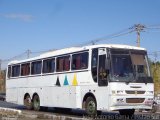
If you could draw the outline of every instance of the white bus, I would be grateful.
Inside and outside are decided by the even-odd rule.
[[[119,111],[120,114],[133,115],[136,108],[137,109],[151,109],[154,95],[154,89],[153,80],[150,72],[146,49],[143,48],[125,45],[118,45],[102,44],[100,45],[93,45],[81,47],[74,47],[53,51],[48,52],[36,57],[19,61],[13,61],[8,64],[6,85],[6,101],[22,105],[24,105],[29,109],[40,110],[41,107],[72,108],[70,109],[82,109],[86,110],[87,114],[92,115],[97,113],[97,111]]]

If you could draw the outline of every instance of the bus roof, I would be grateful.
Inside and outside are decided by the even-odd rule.
[[[141,50],[147,51],[146,50],[146,49],[141,47],[137,47],[128,45],[116,44],[99,44],[97,45],[91,45],[80,47],[73,47],[61,49],[50,51],[47,52],[40,55],[36,57],[31,58],[23,60],[16,60],[9,62],[9,64],[8,65],[21,63],[24,62],[36,60],[45,58],[55,56],[66,54],[74,52],[82,51],[90,49],[103,47],[110,48],[125,49]]]

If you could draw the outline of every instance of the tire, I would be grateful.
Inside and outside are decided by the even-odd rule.
[[[134,117],[134,115],[135,109],[126,109],[122,110],[119,110],[120,115],[122,115],[126,117],[126,118],[133,119]]]
[[[41,105],[40,110],[43,111],[48,111],[48,107],[43,107],[45,106],[42,107]]]
[[[39,111],[40,109],[40,100],[38,95],[35,95],[33,98],[33,108],[35,111]]]
[[[33,108],[32,101],[29,95],[27,95],[24,99],[24,104],[28,110],[31,110]]]
[[[55,112],[60,113],[69,113],[73,110],[70,108],[60,108],[56,107],[54,108]]]
[[[145,111],[149,112],[151,110],[149,109],[145,109]]]
[[[85,102],[85,110],[88,115],[95,116],[97,113],[97,105],[95,99],[92,97],[88,97]]]
[[[157,109],[157,104],[153,104],[151,111],[152,113],[156,113],[158,108]]]

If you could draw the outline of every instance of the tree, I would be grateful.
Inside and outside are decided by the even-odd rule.
[[[4,70],[2,71],[0,71],[0,92],[5,92],[5,83],[6,77],[5,79],[6,71]]]

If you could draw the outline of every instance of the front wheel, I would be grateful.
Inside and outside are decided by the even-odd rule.
[[[158,108],[156,103],[153,103],[153,105],[151,111],[152,113],[156,113],[156,112]]]
[[[40,100],[38,95],[35,95],[33,98],[33,106],[34,110],[39,111],[40,109]]]
[[[95,99],[92,97],[88,97],[85,102],[85,109],[87,114],[90,115],[96,115],[97,113],[97,105]]]

